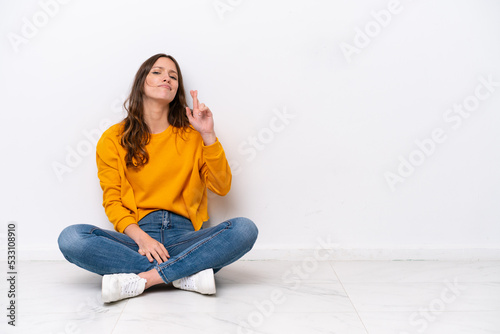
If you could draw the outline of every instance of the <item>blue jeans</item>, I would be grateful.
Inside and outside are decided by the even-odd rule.
[[[165,283],[169,283],[180,278],[188,276],[208,268],[213,268],[214,273],[240,258],[252,248],[258,235],[258,229],[251,220],[241,217],[227,220],[215,226],[194,231],[193,225],[189,219],[166,210],[159,210],[150,213],[138,222],[142,230],[165,246],[170,256],[169,260],[160,264],[155,260],[150,263],[146,256],[138,254],[138,245],[128,236],[119,232],[102,229],[93,225],[81,224],[69,226],[62,231],[58,239],[59,247],[64,256],[69,262],[94,273],[101,275],[120,273],[139,273],[148,271],[155,268]]]

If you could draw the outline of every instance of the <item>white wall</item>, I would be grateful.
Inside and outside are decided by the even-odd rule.
[[[339,258],[377,258],[383,249],[387,258],[422,257],[422,253],[404,253],[410,250],[435,250],[429,257],[440,258],[436,250],[451,250],[461,258],[478,249],[487,251],[473,254],[498,256],[500,245],[499,208],[500,194],[500,83],[500,2],[489,0],[463,1],[244,1],[240,0],[176,1],[1,1],[0,63],[2,182],[0,220],[3,226],[9,221],[17,222],[20,257],[61,259],[56,242],[59,232],[68,224],[89,223],[112,229],[104,213],[95,162],[95,143],[103,130],[123,117],[120,106],[141,63],[153,54],[164,51],[178,59],[185,79],[185,90],[198,89],[200,99],[215,113],[216,131],[236,174],[230,194],[222,198],[210,197],[211,225],[233,216],[246,216],[258,223],[260,234],[253,256],[268,256],[267,249],[282,249],[285,257],[293,251],[317,247],[319,237],[338,250]],[[392,189],[386,179],[387,172],[398,174],[398,167],[402,175]],[[472,112],[462,117],[452,108],[463,103]],[[58,177],[53,165],[58,163],[72,169]],[[419,166],[402,168],[400,159],[410,160]],[[426,142],[427,156],[417,147],[416,141]],[[481,83],[489,78],[495,83],[490,88]],[[70,151],[77,151],[79,158],[71,157]],[[7,227],[0,231],[4,242]]]

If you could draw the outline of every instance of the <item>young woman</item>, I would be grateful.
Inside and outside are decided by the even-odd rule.
[[[96,147],[96,159],[106,215],[114,226],[114,231],[87,224],[72,225],[62,231],[58,240],[60,250],[68,261],[80,267],[103,276],[102,285],[102,302],[111,302],[139,295],[146,289],[156,284],[172,282],[174,287],[206,294],[215,294],[214,274],[223,267],[239,259],[253,247],[259,231],[252,221],[242,217],[231,219],[209,228],[202,228],[207,219],[207,188],[223,197],[230,189],[232,175],[222,147],[214,131],[213,115],[209,108],[198,101],[197,91],[191,91],[193,111],[187,107],[181,71],[177,62],[171,55],[157,54],[144,62],[138,70],[129,96],[124,105],[128,115],[123,121],[112,126],[103,133]]]

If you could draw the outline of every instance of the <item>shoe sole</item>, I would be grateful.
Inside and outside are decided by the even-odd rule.
[[[111,285],[114,280],[112,276],[113,275],[105,275],[103,276],[102,285],[102,289],[101,294],[102,300],[104,303],[108,303],[113,302],[111,295]]]
[[[214,276],[213,269],[209,268],[198,273],[200,281],[199,280],[200,286],[197,292],[201,293],[202,294],[214,294],[216,293],[216,289]]]

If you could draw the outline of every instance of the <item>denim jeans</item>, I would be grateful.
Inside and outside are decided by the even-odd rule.
[[[208,268],[213,268],[214,273],[240,258],[252,248],[258,235],[258,229],[251,220],[241,217],[227,220],[215,226],[194,231],[193,225],[189,219],[166,210],[159,210],[150,213],[138,222],[142,230],[165,246],[170,256],[169,260],[160,264],[155,260],[150,263],[146,256],[138,254],[138,245],[128,236],[119,232],[102,229],[93,225],[79,224],[66,227],[61,233],[58,239],[59,247],[64,256],[69,262],[94,273],[101,275],[120,273],[139,273],[148,271],[155,268],[165,283],[169,283],[180,278],[188,276]]]

